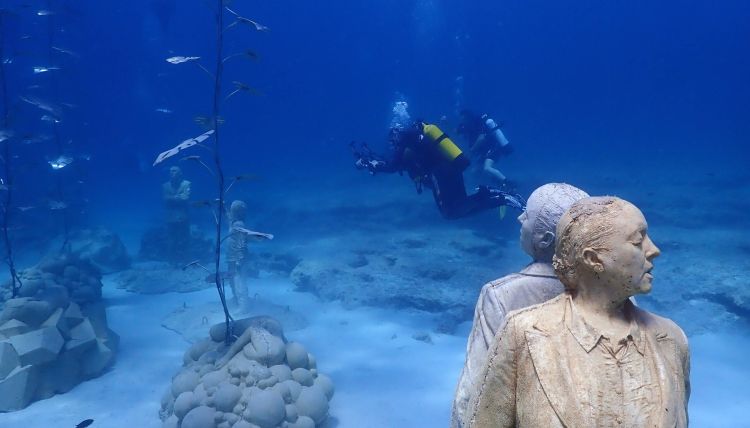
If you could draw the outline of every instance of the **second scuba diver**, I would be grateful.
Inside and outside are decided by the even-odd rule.
[[[478,114],[470,110],[463,110],[461,113],[461,121],[457,131],[459,135],[462,135],[469,145],[469,151],[479,163],[484,174],[504,185],[507,184],[506,177],[501,171],[497,169],[495,165],[500,158],[508,155],[514,150],[497,123],[486,114]]]
[[[389,139],[392,151],[388,158],[373,154],[365,144],[358,145],[351,143],[356,160],[355,165],[359,169],[367,169],[371,174],[380,173],[406,172],[414,182],[418,193],[427,188],[432,191],[435,201],[442,215],[449,220],[465,217],[486,210],[500,207],[502,211],[507,206],[520,210],[524,209],[525,202],[521,196],[486,186],[479,186],[474,194],[468,195],[464,183],[463,173],[470,163],[469,159],[453,141],[435,125],[422,122],[418,120],[410,125],[391,128]]]

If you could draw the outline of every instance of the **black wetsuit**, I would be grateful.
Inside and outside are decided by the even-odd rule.
[[[372,173],[381,172],[391,173],[396,172],[407,172],[417,186],[417,190],[420,194],[424,187],[431,189],[436,203],[442,215],[448,219],[462,218],[485,210],[507,205],[514,206],[516,201],[523,205],[521,197],[484,186],[479,187],[478,191],[467,196],[463,175],[468,163],[450,162],[439,154],[432,143],[423,135],[420,126],[416,125],[405,129],[392,130],[391,134],[393,150],[390,156],[385,158],[370,168]]]

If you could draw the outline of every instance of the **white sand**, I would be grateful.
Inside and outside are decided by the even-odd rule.
[[[331,404],[331,425],[341,428],[394,427],[436,427],[447,426],[454,385],[462,364],[468,323],[459,328],[460,336],[447,336],[430,332],[435,319],[429,314],[378,309],[345,310],[336,303],[322,303],[309,294],[293,292],[289,281],[273,278],[265,278],[253,283],[253,289],[262,299],[289,304],[291,310],[305,314],[310,322],[307,328],[287,333],[287,338],[304,344],[317,358],[319,370],[331,376],[336,386],[336,393]],[[77,386],[71,392],[38,402],[21,411],[0,415],[0,427],[73,427],[83,419],[95,418],[94,427],[161,427],[158,412],[161,396],[181,364],[182,354],[189,344],[177,334],[160,326],[162,318],[181,305],[195,306],[218,299],[214,289],[185,294],[137,295],[114,289],[110,282],[105,281],[105,295],[111,327],[121,335],[121,346],[115,366],[105,375]],[[745,414],[750,405],[747,387],[750,381],[746,352],[750,347],[749,332],[739,332],[735,335],[711,334],[691,338],[693,393],[691,403],[691,425],[695,427],[750,426]],[[429,331],[434,344],[429,344],[413,339],[412,334]]]

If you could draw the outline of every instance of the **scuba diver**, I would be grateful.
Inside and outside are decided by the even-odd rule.
[[[482,172],[502,184],[507,184],[506,176],[494,166],[500,157],[509,155],[513,151],[512,147],[497,123],[486,114],[479,115],[470,110],[466,109],[461,111],[461,120],[456,133],[463,136],[469,145],[469,151],[482,167]]]
[[[388,158],[374,154],[365,143],[350,143],[356,161],[355,166],[359,169],[367,169],[371,174],[382,173],[406,172],[415,183],[417,192],[421,194],[424,188],[430,189],[441,214],[448,219],[462,218],[485,210],[499,207],[503,216],[507,206],[521,210],[525,208],[525,202],[521,196],[486,186],[479,186],[474,194],[467,195],[464,183],[463,172],[469,166],[470,161],[457,145],[436,126],[418,120],[410,125],[392,127],[389,136],[392,153]]]

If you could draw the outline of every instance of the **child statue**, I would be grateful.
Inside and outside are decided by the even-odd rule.
[[[556,274],[565,287],[565,292],[550,301],[510,313],[494,340],[464,421],[468,427],[591,427],[595,426],[650,427],[686,427],[688,422],[687,406],[689,395],[689,350],[685,334],[675,323],[636,307],[629,297],[651,291],[653,260],[661,253],[647,234],[647,223],[639,208],[616,197],[596,197],[579,200],[563,215],[557,226],[557,241],[553,264]]]
[[[227,239],[227,244],[226,257],[228,265],[227,277],[233,294],[232,303],[244,308],[248,301],[248,290],[245,282],[247,277],[251,276],[252,266],[249,260],[249,256],[248,245],[250,241],[265,240],[273,239],[273,235],[248,230],[245,226],[245,221],[247,210],[247,206],[244,201],[234,200],[230,206],[228,215],[229,223],[229,235]]]

